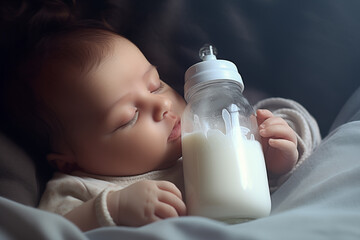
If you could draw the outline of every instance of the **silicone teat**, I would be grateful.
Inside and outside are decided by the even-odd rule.
[[[211,45],[207,44],[206,43],[199,51],[199,57],[204,61],[210,60],[214,60],[218,59],[216,57],[217,53],[217,49]]]
[[[205,44],[199,51],[199,56],[203,61],[197,63],[193,65],[186,71],[185,75],[184,96],[187,102],[190,96],[188,91],[197,85],[199,86],[206,82],[212,81],[221,82],[226,81],[230,81],[234,82],[239,85],[242,91],[244,87],[243,84],[242,79],[239,73],[235,64],[229,61],[216,58],[217,51],[215,47],[209,44]]]

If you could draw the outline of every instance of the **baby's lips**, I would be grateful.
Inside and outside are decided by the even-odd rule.
[[[168,138],[168,141],[172,141],[180,137],[181,135],[181,122],[180,120],[176,122]]]

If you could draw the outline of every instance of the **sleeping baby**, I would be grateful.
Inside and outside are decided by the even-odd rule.
[[[100,24],[86,24],[66,18],[60,21],[57,17],[57,24],[51,24],[52,28],[37,39],[17,70],[20,82],[28,87],[28,94],[24,95],[22,100],[38,120],[36,128],[29,130],[47,132],[45,140],[49,146],[47,161],[58,170],[49,182],[39,204],[39,208],[61,214],[84,231],[103,226],[123,225],[128,226],[141,226],[158,220],[187,215],[186,204],[183,199],[183,184],[181,136],[175,133],[186,104],[183,98],[164,82],[160,78],[157,70],[133,43]],[[318,128],[316,123],[307,111],[294,101],[277,98],[262,100],[256,105],[258,121],[270,185],[276,188],[302,163],[318,143]],[[50,16],[40,21],[53,21]],[[38,20],[32,23],[40,24]]]

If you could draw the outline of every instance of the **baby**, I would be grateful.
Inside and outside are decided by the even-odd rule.
[[[176,128],[179,123],[186,104],[182,97],[164,82],[160,78],[156,67],[149,63],[142,53],[133,43],[109,30],[93,26],[73,25],[47,35],[38,42],[22,67],[31,73],[24,79],[30,90],[31,102],[35,103],[33,110],[46,130],[49,137],[50,151],[46,158],[58,171],[49,182],[38,208],[62,214],[84,231],[103,226],[123,225],[130,226],[141,226],[162,219],[186,215],[186,205],[183,200],[183,189],[181,137]],[[307,119],[312,118],[303,108],[293,101],[282,99],[270,99],[259,104],[260,107],[275,101],[277,107],[286,109],[280,117],[267,110],[257,110],[257,118],[270,182],[280,184],[278,180],[287,176],[304,160],[316,144],[304,136],[304,129],[317,128],[316,122],[312,127]]]

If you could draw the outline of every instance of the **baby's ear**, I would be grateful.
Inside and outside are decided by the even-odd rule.
[[[46,157],[48,161],[51,165],[56,167],[59,171],[66,173],[69,173],[77,169],[78,168],[73,155],[69,154],[57,153],[51,153],[46,156]]]

